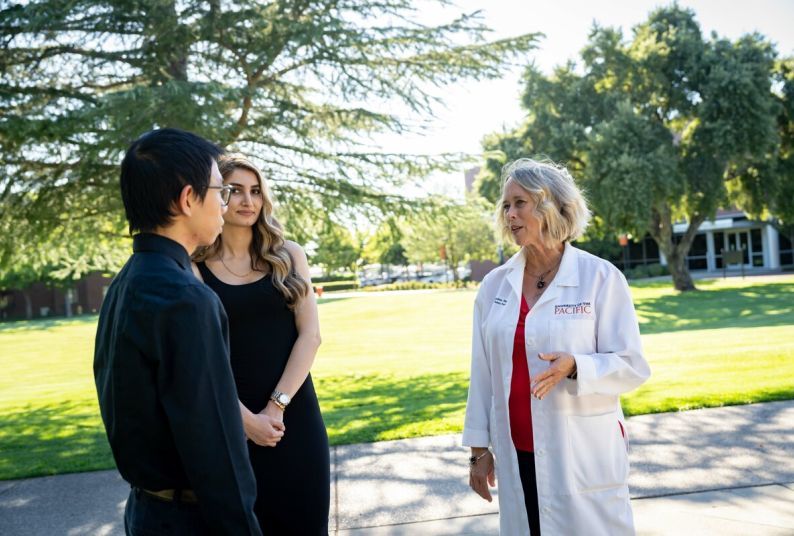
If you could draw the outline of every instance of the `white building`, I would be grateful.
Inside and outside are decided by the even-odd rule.
[[[726,270],[775,270],[794,266],[794,255],[791,237],[780,233],[770,222],[749,220],[744,212],[737,210],[722,210],[717,213],[715,219],[701,224],[694,239],[687,258],[689,270],[696,271],[723,272],[723,251],[742,251],[742,262],[729,264]],[[666,260],[651,237],[647,237],[642,241],[629,244],[629,265],[632,267],[645,264],[657,263],[666,264]],[[675,236],[680,237],[687,229],[687,223],[674,224]]]

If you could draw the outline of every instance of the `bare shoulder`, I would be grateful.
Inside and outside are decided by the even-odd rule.
[[[285,240],[284,245],[285,249],[290,253],[296,261],[300,259],[304,260],[307,258],[304,250],[301,245],[293,241],[289,240]]]

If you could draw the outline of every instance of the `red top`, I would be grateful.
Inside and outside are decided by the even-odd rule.
[[[524,331],[525,327],[525,319],[529,311],[529,307],[522,294],[518,323],[514,337],[514,344],[512,357],[513,367],[509,400],[509,411],[511,434],[515,448],[521,451],[530,452],[534,451],[531,411],[531,399],[530,378],[527,360]]]

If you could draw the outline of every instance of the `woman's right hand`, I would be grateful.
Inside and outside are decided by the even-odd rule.
[[[275,447],[284,435],[285,429],[283,422],[263,413],[254,414],[248,411],[248,415],[244,415],[243,420],[244,430],[247,437],[256,444],[262,446]]]
[[[495,471],[493,454],[485,448],[472,448],[471,454],[476,458],[485,453],[482,457],[477,460],[474,465],[470,465],[469,478],[469,485],[476,493],[489,502],[493,502],[489,487],[495,487]]]

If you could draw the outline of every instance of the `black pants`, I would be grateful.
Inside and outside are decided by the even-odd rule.
[[[536,478],[534,459],[534,453],[516,450],[518,460],[519,472],[525,499],[525,505],[529,522],[530,534],[533,536],[541,535],[540,528],[539,513]]]
[[[152,496],[138,489],[132,488],[126,504],[124,519],[125,533],[129,536],[144,536],[167,535],[181,536],[196,535],[202,536],[211,534],[203,519],[199,505],[195,503],[185,503],[178,501],[169,501]]]

